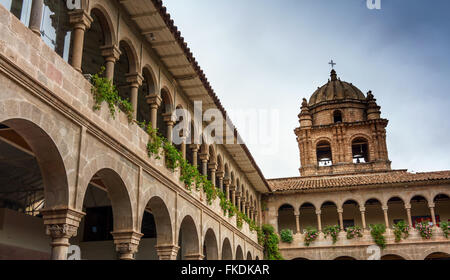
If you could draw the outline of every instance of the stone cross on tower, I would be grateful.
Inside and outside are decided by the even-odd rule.
[[[331,64],[332,68],[333,70],[334,68],[334,66],[337,65],[332,59],[329,63],[330,66]]]

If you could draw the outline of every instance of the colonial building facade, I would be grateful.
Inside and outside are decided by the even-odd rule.
[[[333,70],[329,82],[314,93],[309,102],[304,99],[300,116],[300,127],[295,130],[300,151],[301,177],[266,180],[231,121],[224,123],[224,144],[211,141],[206,132],[211,120],[195,121],[181,132],[174,130],[179,122],[174,113],[179,108],[195,115],[197,101],[202,103],[202,113],[215,108],[226,120],[227,114],[189,48],[160,0],[51,0],[0,0],[0,259],[109,259],[259,260],[264,258],[263,248],[252,225],[272,224],[279,231],[290,228],[294,233],[294,242],[280,244],[281,253],[287,259],[329,259],[344,258],[367,259],[369,246],[374,244],[369,232],[369,225],[383,223],[387,226],[387,246],[381,257],[410,259],[445,258],[450,252],[450,246],[438,224],[450,219],[449,189],[450,172],[410,173],[403,170],[391,170],[386,143],[386,119],[381,118],[381,112],[372,93],[364,94],[352,84],[341,81]],[[182,141],[174,144],[182,157],[213,184],[215,192],[221,193],[240,215],[225,214],[223,199],[209,200],[204,190],[189,189],[180,178],[180,167],[172,170],[162,152],[161,158],[150,155],[147,145],[151,138],[138,122],[148,122],[171,142],[176,135]],[[105,101],[98,106],[92,92],[93,77],[103,69],[102,75],[114,84],[120,97],[130,101],[132,116],[118,110],[113,116]],[[413,228],[419,220],[429,219],[435,224],[433,238],[424,240],[414,228],[408,239],[395,243],[391,226],[403,219]],[[342,231],[335,245],[323,235],[325,226],[337,224]],[[314,226],[320,233],[319,238],[309,246],[303,245],[304,229]],[[351,226],[359,226],[364,229],[362,238],[346,239],[344,230]],[[191,141],[197,134],[202,142]]]
[[[111,1],[107,0],[73,1],[59,0],[13,1],[1,0],[0,5],[0,193],[0,259],[65,259],[74,255],[80,247],[82,259],[263,259],[263,247],[258,243],[257,234],[245,221],[241,227],[235,216],[225,215],[218,199],[209,204],[203,191],[187,189],[180,179],[180,170],[167,168],[165,158],[149,157],[147,149],[149,135],[137,124],[129,121],[126,114],[121,112],[112,117],[105,101],[98,110],[93,110],[95,103],[91,90],[90,77],[105,67],[104,75],[116,86],[121,97],[130,100],[135,120],[149,122],[170,140],[176,120],[173,116],[174,109],[183,108],[194,114],[194,101],[202,101],[202,110],[217,109],[225,116],[226,112],[160,0]],[[268,185],[246,146],[237,142],[239,136],[231,122],[226,122],[232,142],[225,145],[207,142],[206,136],[201,144],[188,141],[191,134],[183,135],[184,139],[177,147],[184,157],[214,184],[241,213],[257,224],[261,223],[260,194],[270,191]],[[201,123],[199,127],[191,127],[199,134],[207,123]]]
[[[450,222],[450,171],[423,173],[410,173],[405,170],[392,170],[386,143],[386,127],[389,120],[381,118],[381,111],[372,92],[364,94],[352,84],[340,80],[333,69],[329,81],[312,95],[309,102],[304,98],[299,116],[300,125],[295,131],[300,151],[301,177],[286,178],[269,180],[273,192],[265,198],[264,214],[265,222],[274,225],[277,231],[290,230],[294,233],[292,243],[281,242],[280,246],[282,254],[286,259],[332,260],[337,259],[398,259],[419,260],[437,258],[450,258],[450,240],[446,238],[440,226],[442,222]],[[386,248],[378,251],[371,235],[371,225],[383,224],[386,228],[385,238]],[[396,241],[393,226],[402,221],[410,228],[408,237]],[[433,234],[431,238],[422,238],[417,228],[421,221],[433,222]],[[326,233],[326,227],[339,228],[336,243]],[[309,244],[305,240],[306,234],[315,230],[319,232],[317,239]],[[361,237],[348,238],[346,230],[361,228]]]

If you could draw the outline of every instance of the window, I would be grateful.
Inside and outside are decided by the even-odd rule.
[[[365,163],[369,162],[369,152],[368,146],[369,148],[368,142],[366,139],[362,138],[356,138],[352,143],[352,145],[353,163],[358,164]]]
[[[342,114],[342,112],[338,110],[336,110],[333,115],[334,121],[335,124],[340,123],[344,122],[343,121]]]
[[[326,141],[322,141],[318,143],[316,148],[317,158],[318,165],[322,167],[323,166],[330,166],[333,164],[332,161],[332,156],[331,145]]]
[[[31,11],[31,7],[32,1],[30,0],[0,0],[0,4],[4,6],[7,9],[14,15],[21,20],[24,24],[28,26]]]

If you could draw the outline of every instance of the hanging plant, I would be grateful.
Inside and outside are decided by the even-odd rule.
[[[362,237],[362,231],[361,227],[357,226],[353,226],[351,227],[347,227],[345,230],[347,234],[347,239],[349,239],[350,240],[355,238],[356,237]]]
[[[445,238],[448,238],[450,234],[450,223],[448,222],[441,222],[440,227],[443,232]]]
[[[338,237],[340,230],[340,226],[336,225],[337,226],[329,226],[325,227],[324,231],[323,232],[325,236],[326,239],[328,237],[326,236],[331,236],[334,244],[338,241]]]
[[[386,247],[386,241],[384,235],[384,234],[386,231],[386,226],[383,224],[376,224],[374,225],[370,225],[371,235],[374,241],[381,249],[385,249]]]
[[[275,234],[273,226],[269,225],[263,225],[262,227],[262,231],[264,242],[264,247],[266,256],[268,260],[283,260],[283,259],[279,251],[279,246],[278,248],[279,240],[277,234]]]
[[[311,227],[307,227],[304,231],[304,243],[306,246],[310,246],[310,244],[316,240],[319,235],[319,233],[316,228]]]
[[[433,234],[433,226],[431,222],[427,221],[423,221],[417,224],[416,223],[416,228],[419,232],[423,239],[431,239]]]
[[[133,120],[133,107],[131,103],[127,100],[121,98],[118,93],[117,89],[110,79],[103,76],[106,67],[101,67],[99,73],[92,75],[91,80],[92,85],[91,90],[94,100],[94,110],[100,110],[102,102],[107,102],[111,117],[114,119],[116,114],[116,106],[120,110],[127,114],[128,120],[131,123]]]
[[[393,225],[394,230],[395,240],[397,242],[399,242],[403,239],[401,238],[405,239],[409,237],[409,233],[410,227],[403,221],[399,221],[399,222]]]
[[[292,243],[293,241],[293,231],[289,229],[285,229],[280,232],[281,240],[283,242],[288,243]]]

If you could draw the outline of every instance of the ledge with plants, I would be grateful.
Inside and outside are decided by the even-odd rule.
[[[149,136],[149,140],[146,148],[148,156],[159,160],[163,154],[164,155],[166,167],[173,171],[180,168],[180,178],[187,190],[192,191],[193,185],[197,191],[202,190],[206,196],[207,205],[212,205],[213,201],[219,198],[221,207],[225,216],[231,217],[236,216],[236,226],[242,230],[244,220],[249,226],[250,232],[257,232],[258,242],[261,246],[266,246],[265,242],[267,241],[262,230],[256,223],[243,213],[238,211],[231,201],[227,199],[225,194],[214,186],[212,182],[204,175],[200,174],[197,168],[189,163],[175,147],[155,129],[152,127],[151,123],[141,122],[133,120],[133,109],[130,102],[120,97],[116,88],[111,81],[103,76],[105,69],[103,66],[99,72],[90,78],[92,86],[91,90],[94,100],[94,105],[93,110],[100,110],[102,102],[106,102],[108,106],[111,117],[115,118],[117,110],[124,112],[127,115],[129,123],[135,123],[145,130]]]

